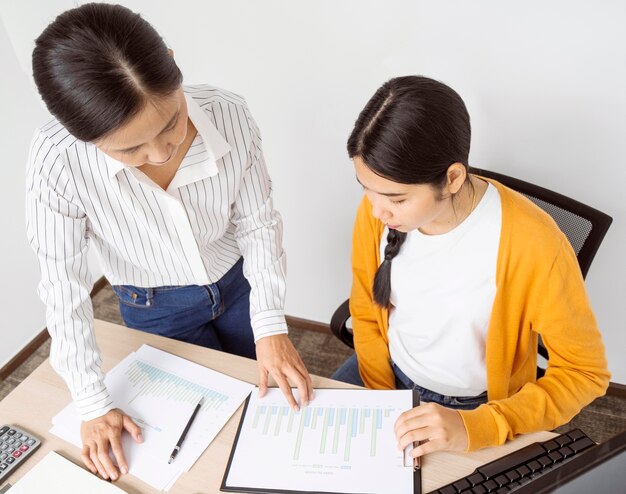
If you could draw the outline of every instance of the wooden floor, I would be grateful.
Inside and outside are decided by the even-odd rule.
[[[292,327],[290,327],[290,337],[311,373],[326,377],[330,376],[349,355],[353,352],[330,334]],[[602,442],[613,435],[626,429],[626,398],[619,396],[605,396],[598,399],[584,409],[569,423],[557,429],[558,433],[577,426],[597,442]],[[0,400],[13,389],[49,356],[49,339],[0,385]],[[108,285],[94,297],[94,316],[99,319],[122,324],[115,295]]]

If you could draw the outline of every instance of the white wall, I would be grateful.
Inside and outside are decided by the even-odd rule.
[[[174,51],[188,83],[208,82],[245,95],[263,133],[266,157],[275,185],[275,203],[283,214],[289,271],[288,314],[327,323],[335,307],[348,295],[350,280],[349,255],[353,215],[361,194],[345,151],[345,142],[360,108],[383,81],[395,75],[421,73],[447,82],[464,97],[473,120],[472,165],[504,172],[558,191],[613,215],[614,222],[588,274],[587,287],[605,339],[614,381],[626,383],[626,328],[621,308],[626,298],[626,265],[621,258],[626,237],[626,203],[621,185],[626,183],[626,167],[620,163],[626,126],[626,3],[621,0],[596,2],[566,0],[501,2],[496,0],[454,1],[272,0],[180,0],[176,2],[129,0],[120,2],[140,12],[162,32]],[[20,30],[33,29],[28,18],[12,11]],[[30,266],[31,258],[20,252],[20,261]],[[20,290],[31,295],[31,280]]]
[[[6,31],[0,22],[0,58],[4,67],[0,93],[0,134],[2,153],[2,164],[0,168],[0,182],[2,189],[0,196],[0,253],[0,276],[2,280],[0,287],[0,313],[3,319],[0,352],[0,366],[4,365],[14,354],[31,340],[44,326],[44,308],[34,291],[39,273],[26,239],[24,198],[25,166],[29,144],[33,131],[33,123],[46,114],[32,95],[26,74],[20,70],[17,59],[10,45]]]

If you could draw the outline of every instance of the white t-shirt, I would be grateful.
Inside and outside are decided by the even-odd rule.
[[[472,213],[459,225],[449,232],[439,235],[426,235],[416,230],[409,233],[397,256],[392,260],[391,281],[391,302],[393,306],[389,316],[389,345],[391,358],[409,378],[419,385],[432,391],[449,396],[475,396],[487,390],[485,358],[486,336],[496,289],[495,274],[501,227],[501,204],[497,189],[490,183],[484,195]],[[386,244],[387,228],[381,240],[381,260]]]

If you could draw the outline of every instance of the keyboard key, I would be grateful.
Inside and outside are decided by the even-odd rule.
[[[453,487],[451,485],[447,485],[442,489],[438,491],[441,494],[457,494],[458,491]]]
[[[569,447],[567,446],[558,451],[565,457],[563,458],[567,458],[573,455],[574,453],[574,451]]]
[[[484,481],[486,479],[479,473],[474,473],[467,477],[467,479],[472,486],[475,486],[480,483]]]
[[[575,430],[565,433],[573,440],[571,441],[575,441],[582,438],[584,438],[587,436],[579,429],[575,429]]]
[[[541,470],[542,469],[542,465],[538,462],[534,460],[527,464],[527,466],[531,471],[533,473]]]
[[[466,479],[464,478],[454,483],[453,486],[456,490],[457,492],[461,492],[466,489],[470,488],[471,486],[470,482]]]
[[[555,463],[560,461],[564,459],[563,455],[560,454],[559,451],[554,451],[550,453],[549,453],[548,457]]]
[[[517,468],[516,471],[523,477],[524,477],[531,474],[531,472],[529,468],[525,465],[522,466]]]
[[[535,461],[537,461],[542,465],[542,469],[547,467],[553,464],[553,462],[547,455],[545,456],[540,457]]]
[[[571,443],[573,441],[566,435],[563,435],[556,437],[555,440],[560,446],[565,446]]]
[[[509,487],[502,487],[495,491],[496,493],[497,494],[505,494],[511,491],[507,488]]]
[[[521,478],[521,476],[517,471],[513,470],[510,471],[505,473],[506,477],[508,478],[510,482],[514,482],[520,478]]]
[[[471,492],[473,494],[483,494],[487,493],[487,492],[486,488],[481,485],[477,485],[471,489],[472,490],[467,492]]]
[[[499,488],[499,486],[494,480],[490,479],[491,480],[487,480],[483,485],[487,490],[487,492],[495,491],[495,489]]]
[[[595,445],[596,443],[589,438],[588,437],[584,437],[584,438],[577,440],[571,444],[568,447],[576,453],[583,450]]]
[[[498,486],[504,486],[508,484],[509,482],[508,478],[504,475],[500,475],[494,478],[494,479]]]
[[[543,444],[544,448],[547,452],[551,452],[559,448],[560,448],[560,446],[558,442],[554,440],[551,440]]]

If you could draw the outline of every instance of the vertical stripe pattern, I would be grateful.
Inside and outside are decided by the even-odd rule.
[[[46,322],[52,338],[51,364],[67,383],[80,414],[86,420],[102,415],[115,406],[104,385],[100,357],[93,330],[93,313],[89,295],[93,282],[87,266],[86,253],[92,244],[99,253],[106,277],[111,284],[132,285],[144,287],[202,285],[217,282],[243,255],[244,273],[252,288],[250,298],[251,318],[255,339],[288,332],[284,317],[285,281],[285,255],[282,249],[282,221],[272,204],[271,183],[263,157],[260,133],[243,99],[226,91],[205,85],[184,87],[190,117],[198,132],[167,191],[160,188],[137,169],[127,167],[107,156],[92,144],[77,140],[55,119],[37,130],[31,144],[27,177],[27,229],[29,242],[39,259],[42,278],[37,291],[47,307]]]

